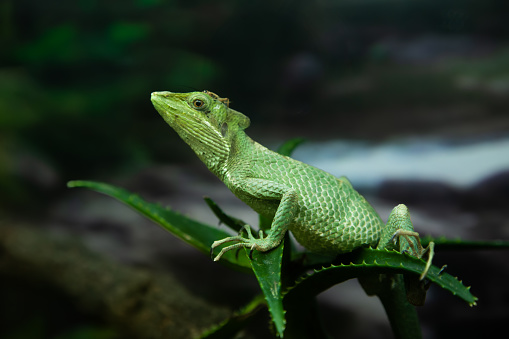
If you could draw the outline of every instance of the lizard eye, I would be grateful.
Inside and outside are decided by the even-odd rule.
[[[196,100],[192,100],[194,101],[192,102],[194,107],[199,109],[202,108],[203,108],[204,104],[205,104],[203,100],[198,99],[194,99]]]

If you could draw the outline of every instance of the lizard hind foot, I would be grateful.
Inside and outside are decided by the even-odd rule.
[[[416,232],[400,229],[395,232],[391,238],[391,241],[395,241],[397,237],[402,237],[405,239],[407,246],[411,249],[412,255],[420,259],[422,259],[426,253],[427,254],[427,258],[425,267],[423,271],[420,276],[419,280],[423,280],[426,276],[431,266],[432,261],[434,254],[434,242],[430,242],[426,248],[423,248],[422,243],[421,245],[419,234]],[[408,248],[401,251],[404,252],[408,252]],[[410,238],[415,238],[415,245],[414,242]]]

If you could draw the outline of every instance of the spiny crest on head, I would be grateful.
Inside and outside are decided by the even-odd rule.
[[[207,94],[213,98],[213,99],[217,100],[222,103],[226,105],[229,109],[230,100],[227,98],[222,98],[218,95],[210,91],[206,90],[202,91]]]

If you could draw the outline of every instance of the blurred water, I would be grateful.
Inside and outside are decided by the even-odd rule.
[[[347,176],[354,186],[367,189],[374,188],[386,180],[424,180],[439,181],[447,183],[458,188],[467,188],[492,175],[504,170],[509,170],[509,137],[498,139],[470,141],[461,143],[435,139],[402,140],[378,144],[371,144],[360,142],[340,140],[315,143],[311,142],[303,144],[296,149],[293,155],[294,158],[313,165],[337,176]]]

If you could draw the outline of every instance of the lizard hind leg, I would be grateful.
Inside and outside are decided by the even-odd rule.
[[[423,248],[418,233],[414,231],[410,216],[408,209],[405,205],[401,204],[393,208],[386,225],[382,231],[381,237],[377,249],[395,249],[401,252],[410,252],[412,256],[416,257],[420,259],[427,253],[426,265],[420,277],[420,281],[424,279],[431,265],[432,259],[434,255],[434,243],[430,242],[426,248]]]

